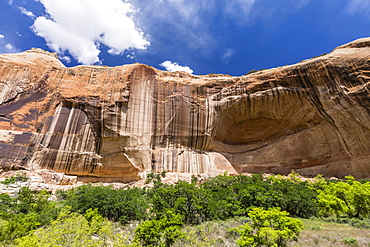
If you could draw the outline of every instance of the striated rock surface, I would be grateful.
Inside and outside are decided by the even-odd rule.
[[[162,171],[214,175],[226,172],[230,173],[259,172],[288,173],[293,169],[306,176],[319,174],[342,177],[350,174],[360,178],[370,177],[370,38],[364,38],[339,47],[329,54],[288,66],[265,70],[239,77],[220,75],[196,76],[181,72],[163,72],[142,64],[123,65],[118,67],[82,66],[67,68],[53,54],[37,49],[17,54],[0,54],[0,168],[5,169],[52,170],[78,176],[79,180],[110,182],[115,181],[128,182],[140,179],[140,173],[144,171]]]

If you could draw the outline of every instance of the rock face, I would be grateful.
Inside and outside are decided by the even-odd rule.
[[[67,68],[52,54],[36,49],[17,54],[0,54],[0,166],[4,169],[47,169],[78,176],[82,181],[118,181],[127,182],[140,179],[139,173],[143,171],[164,171],[214,175],[226,172],[232,173],[255,172],[289,173],[293,169],[303,175],[309,176],[319,174],[342,177],[350,174],[360,178],[370,177],[370,39],[364,38],[339,47],[329,54],[288,66],[265,70],[239,77],[220,75],[197,76],[179,72],[163,72],[142,64],[123,65],[118,67],[82,66]]]

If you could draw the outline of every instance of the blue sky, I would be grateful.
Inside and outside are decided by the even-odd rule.
[[[99,64],[114,66],[137,62],[146,64],[164,70],[180,70],[198,74],[218,73],[234,75],[242,75],[253,69],[270,68],[290,64],[328,52],[338,46],[362,37],[370,36],[370,0],[124,0],[0,0],[0,53],[20,52],[35,47],[58,53],[63,63],[69,67],[81,64]]]

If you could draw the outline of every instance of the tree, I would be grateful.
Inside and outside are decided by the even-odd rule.
[[[242,237],[235,242],[241,247],[252,247],[263,246],[274,247],[287,246],[287,242],[291,240],[297,241],[300,231],[303,227],[302,222],[297,219],[295,219],[288,217],[289,213],[285,211],[280,211],[280,208],[274,208],[266,210],[259,208],[254,208],[247,214],[251,219],[251,223],[247,223],[240,228],[239,232]]]
[[[71,206],[73,211],[83,213],[90,208],[96,208],[102,216],[114,221],[124,223],[134,220],[140,220],[145,219],[148,206],[148,202],[143,190],[139,188],[128,188],[115,190],[108,186],[100,186],[84,185],[77,188],[69,190],[68,192],[59,192],[60,196],[65,200],[65,204]]]
[[[143,222],[139,225],[135,231],[134,242],[135,242],[144,246],[170,246],[176,242],[179,238],[185,237],[181,231],[181,227],[183,224],[183,216],[174,213],[170,211],[168,211],[166,216],[161,219],[157,220],[148,220]]]
[[[359,218],[364,219],[370,216],[370,182],[361,183],[357,181],[356,182],[352,176],[346,176],[347,181],[342,181],[335,183],[330,182],[323,186],[318,190],[319,194],[318,195],[319,215],[325,217],[332,216],[336,216],[337,218],[344,217],[355,218]]]
[[[51,225],[38,229],[30,234],[15,241],[18,247],[36,247],[69,246],[73,247],[86,246],[96,247],[105,246],[125,246],[125,236],[108,221],[105,220],[98,214],[96,209],[92,210],[87,210],[85,216],[74,212],[70,212],[70,207],[65,207],[59,214],[56,220],[50,223]]]

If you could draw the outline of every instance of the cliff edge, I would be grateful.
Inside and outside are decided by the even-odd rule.
[[[305,176],[323,175],[342,177],[350,174],[358,178],[370,178],[370,38],[364,38],[339,47],[329,54],[303,61],[298,64],[260,71],[240,77],[217,75],[196,76],[181,72],[166,72],[141,64],[132,64],[115,67],[93,66],[79,66],[67,68],[51,53],[36,49],[17,54],[0,54],[0,167],[5,170],[14,169],[47,169],[78,176],[81,181],[128,182],[140,179],[139,173],[145,171],[158,171],[216,175],[226,172],[230,173],[257,172],[288,173],[293,169]]]

